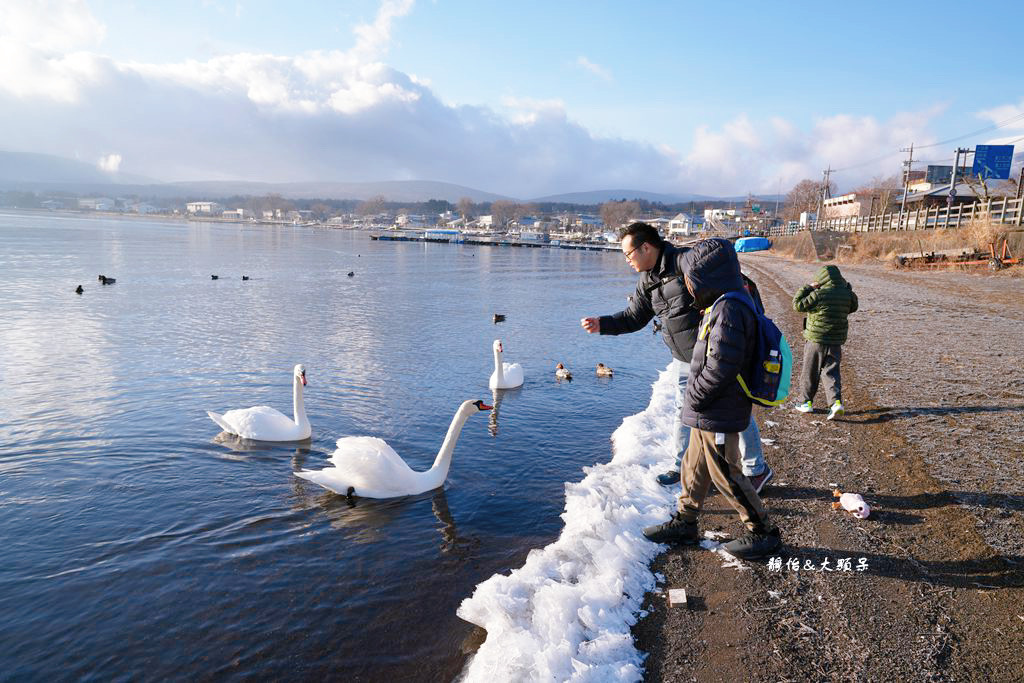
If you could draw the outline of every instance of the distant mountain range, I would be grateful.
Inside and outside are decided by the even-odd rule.
[[[0,184],[7,186],[11,184],[63,184],[67,183],[92,184],[151,184],[159,181],[136,175],[104,172],[95,165],[61,157],[43,154],[0,151]]]
[[[266,183],[242,181],[190,181],[165,184],[166,188],[175,188],[173,194],[202,194],[213,197],[222,197],[234,195],[257,195],[277,194],[287,198],[357,199],[364,200],[381,195],[391,202],[420,202],[439,198],[453,203],[466,196],[475,202],[489,202],[510,197],[449,183],[434,181],[327,182]]]
[[[379,195],[392,202],[420,202],[435,198],[455,203],[464,196],[478,203],[503,199],[517,201],[524,200],[450,183],[434,181],[322,182],[269,183],[245,181],[190,181],[166,183],[136,175],[104,172],[94,165],[52,155],[0,151],[0,189],[149,196],[154,197],[178,197],[198,200],[243,195],[259,196],[277,194],[290,199],[342,199],[365,200]],[[664,194],[639,190],[614,189],[557,194],[525,200],[535,202],[595,205],[614,200],[643,200],[667,204],[712,201],[744,201],[746,196],[720,198],[694,194]],[[775,201],[776,197],[758,197],[762,201]]]
[[[666,204],[673,204],[694,201],[713,201],[717,198],[703,195],[691,194],[668,194],[649,192],[640,190],[612,189],[558,194],[537,198],[530,201],[543,202],[581,204],[600,204],[608,201],[629,200],[634,200],[638,199]]]

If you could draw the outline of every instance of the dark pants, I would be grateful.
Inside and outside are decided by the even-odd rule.
[[[804,349],[801,387],[803,396],[800,402],[812,402],[817,391],[820,377],[824,377],[824,386],[828,405],[832,405],[836,401],[841,401],[841,381],[840,377],[841,345],[826,345],[806,340]]]

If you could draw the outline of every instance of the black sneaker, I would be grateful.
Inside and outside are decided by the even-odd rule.
[[[749,477],[749,479],[755,491],[759,494],[765,485],[773,478],[774,472],[767,464],[764,471],[760,474]]]
[[[781,534],[777,527],[769,531],[762,533],[750,531],[742,537],[721,545],[722,549],[735,557],[745,560],[761,559],[777,551],[781,545]]]
[[[676,470],[672,471],[668,471],[657,476],[658,483],[664,486],[674,485],[680,481],[680,471]]]
[[[700,539],[696,522],[685,522],[677,511],[667,522],[646,528],[642,531],[646,538],[657,543],[665,543],[689,545],[696,545]]]

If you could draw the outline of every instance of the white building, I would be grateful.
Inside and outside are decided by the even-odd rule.
[[[734,218],[738,215],[736,209],[704,209],[704,217],[705,221],[718,220],[725,220],[728,218]]]
[[[221,211],[222,207],[218,203],[209,201],[199,201],[195,202],[188,202],[186,205],[187,212],[190,214],[213,214]]]
[[[242,219],[246,218],[246,213],[245,209],[241,208],[234,209],[230,209],[222,211],[221,216],[228,219]]]
[[[668,236],[691,236],[699,231],[700,225],[696,222],[695,218],[683,213],[679,213],[668,222]]]
[[[426,227],[428,224],[425,216],[412,214],[400,214],[396,219],[395,223],[400,227],[409,229]]]
[[[82,209],[100,211],[112,211],[115,206],[114,200],[109,198],[84,198],[78,200],[78,207]]]

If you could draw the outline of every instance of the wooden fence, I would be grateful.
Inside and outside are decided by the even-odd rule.
[[[998,198],[971,204],[959,204],[951,208],[936,206],[905,211],[901,216],[899,211],[864,217],[853,216],[834,218],[808,222],[804,225],[775,226],[766,231],[766,236],[779,236],[796,234],[804,230],[855,232],[949,229],[957,229],[975,219],[985,219],[992,222],[1020,226],[1024,217],[1024,198]]]

